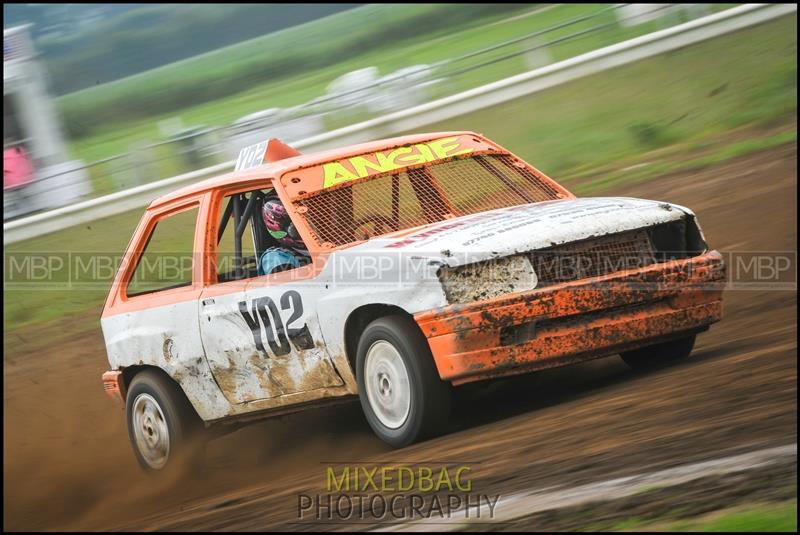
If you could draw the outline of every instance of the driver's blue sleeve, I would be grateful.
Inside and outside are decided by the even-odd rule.
[[[261,256],[258,267],[258,275],[264,275],[271,274],[276,268],[288,264],[293,268],[300,267],[300,264],[295,255],[285,249],[272,247],[266,250]]]

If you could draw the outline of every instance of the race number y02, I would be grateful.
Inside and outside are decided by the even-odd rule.
[[[235,171],[240,171],[254,168],[263,164],[266,153],[268,142],[266,141],[246,147],[241,149],[235,167]]]
[[[238,303],[240,313],[251,330],[256,348],[267,355],[280,356],[285,355],[291,352],[290,341],[298,351],[314,348],[314,342],[306,323],[299,327],[295,326],[297,320],[301,319],[303,314],[303,305],[301,295],[296,290],[289,290],[281,296],[280,305],[281,310],[290,310],[291,314],[285,325],[274,300],[266,295],[252,300],[249,306],[247,301],[242,301]],[[266,350],[263,341],[265,333],[270,352]]]

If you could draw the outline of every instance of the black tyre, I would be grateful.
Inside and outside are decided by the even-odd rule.
[[[153,370],[144,370],[136,375],[129,386],[126,401],[126,416],[129,438],[139,464],[146,472],[178,472],[184,474],[191,470],[200,466],[204,452],[203,428],[202,422],[177,384],[161,372]]]
[[[449,417],[452,386],[440,379],[427,341],[411,318],[399,315],[381,317],[369,324],[362,334],[358,344],[356,373],[361,404],[366,417],[374,432],[383,440],[394,447],[402,447],[417,441],[443,432]]]
[[[625,363],[635,370],[641,370],[654,369],[665,365],[670,362],[688,357],[692,351],[696,338],[696,334],[683,338],[653,345],[626,352],[620,354]]]

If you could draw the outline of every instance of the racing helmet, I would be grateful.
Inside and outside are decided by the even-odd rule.
[[[306,249],[305,245],[291,220],[287,211],[282,202],[276,197],[268,197],[264,199],[261,210],[264,223],[268,232],[281,246],[296,249]]]

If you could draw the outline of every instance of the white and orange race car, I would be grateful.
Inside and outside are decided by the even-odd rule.
[[[105,304],[101,322],[111,369],[102,376],[108,394],[125,402],[129,436],[142,467],[159,471],[193,450],[191,437],[208,435],[205,429],[314,407],[359,397],[367,420],[378,436],[397,448],[439,432],[447,418],[453,386],[619,354],[634,368],[690,355],[697,334],[721,318],[724,266],[720,252],[709,250],[692,211],[670,203],[628,198],[578,198],[528,163],[472,131],[409,135],[305,156],[275,139],[241,151],[236,171],[180,189],[151,202],[134,233]],[[267,202],[284,206],[304,259],[267,274],[261,269],[263,256],[276,249],[285,233],[274,233],[261,213]]]

